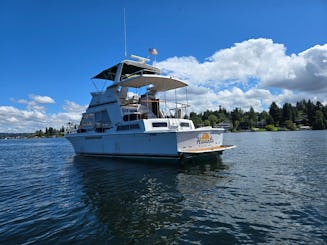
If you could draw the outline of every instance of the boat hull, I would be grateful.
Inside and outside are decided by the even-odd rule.
[[[121,157],[141,157],[180,158],[184,156],[184,154],[190,155],[194,154],[215,153],[220,153],[227,148],[222,147],[223,134],[223,130],[217,129],[204,129],[202,130],[179,131],[130,133],[122,134],[96,133],[79,133],[67,134],[66,137],[72,144],[76,153],[80,155],[112,156]]]

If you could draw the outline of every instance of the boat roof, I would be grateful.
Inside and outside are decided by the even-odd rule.
[[[111,80],[114,81],[118,68],[120,64],[123,64],[123,66],[121,74],[121,80],[125,79],[135,74],[140,74],[138,73],[145,74],[160,74],[160,70],[157,68],[140,62],[129,60],[125,60],[120,63],[116,64],[116,65],[104,70],[92,78],[99,79]]]
[[[188,84],[184,82],[174,78],[158,75],[141,74],[124,80],[118,83],[116,83],[110,86],[118,86],[127,87],[138,88],[149,85],[153,85],[155,90],[159,92],[162,92],[187,86],[188,86]]]

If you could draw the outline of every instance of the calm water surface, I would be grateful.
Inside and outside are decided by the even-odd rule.
[[[214,158],[200,159],[180,165],[176,162],[123,160],[82,157],[76,157],[70,144],[63,139],[0,140],[0,244],[28,244],[51,243],[88,244],[100,243],[109,244],[123,244],[128,243],[151,244],[155,243],[174,244],[327,244],[327,130],[323,131],[310,131],[225,134],[225,144],[238,144],[238,148],[225,152],[221,159]]]

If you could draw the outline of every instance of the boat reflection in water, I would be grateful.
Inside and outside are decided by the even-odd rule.
[[[212,156],[198,159],[198,162],[192,162],[194,159],[182,164],[177,169],[175,162],[169,162],[160,161],[154,164],[153,160],[132,160],[75,156],[73,162],[81,178],[82,194],[82,200],[95,219],[91,222],[96,228],[94,240],[109,241],[113,243],[156,242],[170,243],[176,241],[182,241],[192,229],[192,223],[190,219],[189,200],[205,190],[214,188],[223,178],[220,172],[227,168],[221,161],[220,157]]]

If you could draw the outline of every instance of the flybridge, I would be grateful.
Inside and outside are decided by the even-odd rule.
[[[120,63],[105,70],[101,72],[92,78],[110,80],[115,82],[109,87],[122,86],[120,87],[140,88],[146,86],[151,86],[158,92],[162,92],[183,87],[188,86],[186,83],[177,79],[160,75],[160,69],[149,65],[144,63],[149,60],[139,56],[132,55],[131,57],[137,59],[137,61],[125,60]]]
[[[116,76],[119,75],[120,81],[130,77],[134,75],[147,74],[152,74],[159,75],[161,70],[157,68],[144,63],[149,60],[136,55],[130,57],[135,58],[139,61],[125,60],[123,61],[105,70],[104,70],[92,78],[99,79],[103,79],[107,80],[116,81]]]

